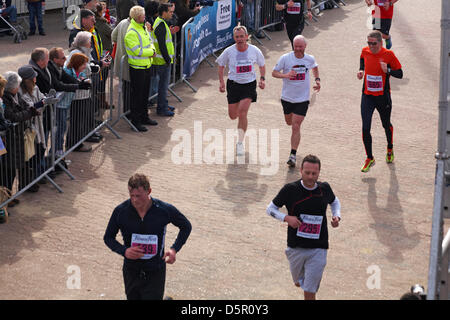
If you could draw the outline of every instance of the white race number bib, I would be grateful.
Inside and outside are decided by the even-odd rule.
[[[320,233],[321,227],[323,220],[323,216],[309,215],[305,214],[301,214],[300,217],[302,219],[302,223],[298,229],[297,232],[297,236],[299,237],[311,239],[319,239],[320,237]]]
[[[132,248],[137,246],[144,250],[144,256],[140,259],[150,259],[156,255],[157,254],[158,246],[158,237],[155,235],[150,235],[134,234],[133,232],[132,236],[131,243]]]

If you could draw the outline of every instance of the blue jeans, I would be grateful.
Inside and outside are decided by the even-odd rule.
[[[156,73],[159,77],[158,91],[157,104],[157,111],[162,112],[167,111],[168,109],[168,105],[167,94],[170,80],[170,76],[171,66],[166,64],[164,65],[155,65]]]
[[[149,98],[155,94],[158,93],[159,79],[159,75],[155,73],[152,77],[151,79],[151,83],[150,88]],[[155,100],[152,99],[152,104]],[[157,99],[157,96],[156,98],[153,99]],[[153,66],[152,67],[153,69]]]
[[[56,128],[55,143],[55,153],[59,156],[63,154],[64,135],[65,135],[67,128],[67,121],[69,108],[56,108],[56,124],[57,130]]]
[[[254,31],[255,29],[255,1],[257,0],[245,0],[243,1],[244,5],[244,9],[245,19],[245,24],[244,24],[248,30],[249,31]]]
[[[37,20],[39,33],[44,32],[43,26],[42,13],[42,3],[40,2],[34,2],[32,3],[28,3],[28,8],[30,16],[29,17],[30,31],[31,33],[35,32],[36,28],[35,20]]]
[[[11,5],[3,10],[2,15],[3,16],[9,17],[10,22],[13,23],[17,22],[17,10],[15,6],[13,5]]]

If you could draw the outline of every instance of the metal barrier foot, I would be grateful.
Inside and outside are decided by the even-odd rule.
[[[120,135],[113,129],[111,125],[107,122],[106,124],[105,122],[105,126],[115,135],[117,139],[122,139]]]
[[[47,180],[48,181],[61,193],[63,193],[63,191],[55,181],[48,176],[48,174],[44,175],[44,176]]]
[[[182,99],[178,96],[177,96],[173,90],[169,87],[168,90],[179,102],[182,102]]]
[[[57,165],[57,166],[69,176],[71,180],[75,180],[75,178],[65,166],[61,165],[62,164],[58,162]]]
[[[190,84],[188,80],[184,77],[183,77],[182,81],[191,88],[192,91],[193,89],[193,92],[197,92],[199,90],[197,89]]]

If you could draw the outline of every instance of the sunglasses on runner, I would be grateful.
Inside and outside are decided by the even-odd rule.
[[[369,45],[373,45],[374,46],[378,44],[378,42],[372,42],[368,41],[367,44]]]

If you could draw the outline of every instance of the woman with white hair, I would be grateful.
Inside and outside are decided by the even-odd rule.
[[[30,120],[41,113],[33,106],[28,106],[19,93],[20,84],[22,79],[17,73],[11,71],[3,74],[7,82],[4,89],[3,100],[5,108],[4,113],[5,118],[16,124],[12,129],[7,131],[6,138],[7,143],[6,147],[9,154],[10,160],[8,164],[9,168],[9,174],[6,178],[6,187],[11,189],[16,175],[16,169],[19,169],[19,189],[23,189],[31,181],[32,173],[25,162],[24,135],[25,130],[31,126]],[[35,192],[39,191],[39,186],[35,184],[26,191]]]
[[[91,97],[91,90],[77,89],[70,108],[70,124],[66,142],[66,150],[68,150],[78,143],[82,139],[91,131],[95,128],[95,107]],[[85,78],[91,78],[94,73],[99,73],[100,67],[94,63],[91,54],[91,33],[86,31],[81,31],[76,36],[73,42],[64,66],[66,69],[73,55],[77,53],[83,54],[89,58],[89,63],[86,64],[86,67],[83,71]],[[90,152],[93,148],[82,143],[73,151],[82,152]],[[100,134],[95,133],[85,141],[92,142],[99,142],[101,138]]]

